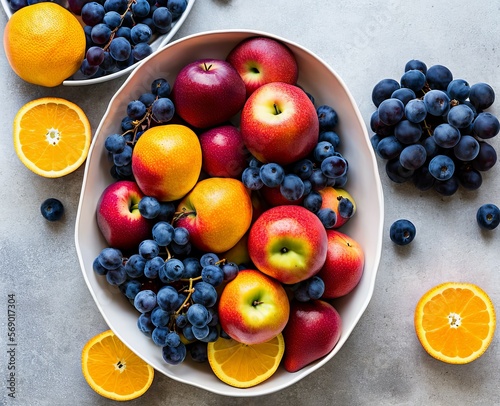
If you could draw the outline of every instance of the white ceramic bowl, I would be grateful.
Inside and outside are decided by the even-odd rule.
[[[383,196],[376,161],[363,120],[352,97],[342,80],[325,62],[301,46],[281,38],[263,32],[230,30],[200,33],[173,42],[156,54],[149,57],[133,72],[112,99],[93,139],[86,165],[76,223],[75,242],[84,278],[98,307],[109,326],[123,342],[158,371],[176,380],[223,395],[243,397],[267,394],[286,388],[316,370],[330,360],[342,347],[365,310],[372,296],[381,253],[383,218]],[[184,65],[197,59],[212,57],[224,59],[231,48],[245,38],[256,35],[266,35],[284,42],[291,48],[297,59],[300,71],[298,83],[315,97],[317,105],[329,104],[337,111],[339,118],[338,131],[341,137],[342,152],[349,162],[349,180],[346,188],[356,200],[357,210],[355,216],[341,229],[362,244],[366,258],[364,273],[359,284],[352,293],[333,303],[343,319],[343,331],[339,342],[328,355],[295,373],[288,373],[281,367],[270,379],[252,388],[240,389],[229,386],[219,380],[212,372],[208,363],[200,365],[189,360],[189,354],[184,364],[177,366],[168,366],[162,359],[161,349],[139,331],[136,325],[138,313],[117,289],[108,285],[103,277],[97,276],[92,269],[92,262],[106,244],[96,224],[96,204],[104,188],[113,181],[109,173],[109,165],[104,148],[104,142],[107,135],[119,131],[121,119],[125,115],[127,103],[149,89],[151,81],[163,76],[173,83],[177,73]],[[356,362],[355,353],[352,362]]]
[[[73,77],[63,81],[63,86],[82,86],[96,84],[106,82],[123,76],[130,73],[139,63],[138,62],[120,71],[100,77],[87,79],[83,78],[78,78],[78,71]],[[196,0],[188,0],[188,5],[181,17],[172,24],[172,29],[166,34],[157,36],[150,44],[154,53],[163,48],[170,41],[180,28],[188,16]],[[0,0],[0,2],[9,20],[13,13],[9,5],[8,0]],[[66,0],[56,0],[56,2],[66,7]]]

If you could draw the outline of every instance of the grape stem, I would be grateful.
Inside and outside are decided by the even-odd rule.
[[[201,276],[194,278],[189,278],[189,285],[188,289],[183,290],[183,291],[188,293],[187,297],[179,308],[175,313],[175,315],[179,314],[189,301],[192,295],[192,294],[195,290],[193,287],[193,282],[199,280],[201,280]],[[186,279],[181,279],[181,281],[186,281]]]
[[[127,7],[123,14],[120,15],[120,21],[119,25],[112,30],[109,41],[108,42],[103,48],[104,52],[105,50],[106,52],[109,47],[111,42],[114,38],[117,31],[122,25],[125,17],[126,15],[130,10],[133,4],[136,3],[136,0],[130,0],[127,5]],[[133,20],[133,15],[132,18]]]

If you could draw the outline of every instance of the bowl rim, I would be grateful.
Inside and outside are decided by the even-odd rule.
[[[172,23],[171,30],[166,34],[158,36],[151,44],[154,48],[152,55],[156,54],[166,46],[177,33],[180,28],[184,23],[191,11],[196,0],[188,0],[187,7],[186,9],[180,17]],[[142,60],[133,64],[128,67],[117,72],[95,78],[83,79],[67,79],[62,82],[62,86],[74,86],[74,87],[98,84],[117,79],[130,73],[144,61]],[[14,14],[10,8],[8,0],[0,0],[0,4],[2,5],[3,9],[9,20]],[[76,16],[79,21],[81,22],[81,16]]]
[[[360,320],[372,298],[382,253],[384,217],[384,196],[375,153],[372,148],[368,148],[371,159],[371,169],[375,175],[376,182],[375,187],[377,194],[379,205],[378,215],[379,219],[376,233],[378,237],[375,247],[376,254],[373,260],[373,272],[369,281],[368,291],[360,305],[351,327],[347,329],[343,327],[341,336],[333,350],[321,359],[316,361],[315,368],[290,374],[290,379],[285,383],[274,387],[269,390],[257,392],[244,390],[229,394],[215,389],[210,389],[200,384],[186,381],[179,377],[167,375],[162,371],[158,371],[179,382],[203,389],[210,392],[229,397],[255,397],[274,393],[289,387],[326,364],[343,346]],[[370,144],[367,128],[359,109],[351,93],[342,78],[320,57],[300,44],[269,32],[249,29],[218,29],[195,33],[178,39],[166,45],[160,52],[183,42],[202,37],[225,34],[245,34],[249,36],[267,36],[299,49],[321,63],[335,78],[343,89],[352,107],[368,145]],[[108,325],[111,324],[102,310],[85,271],[84,262],[80,248],[79,233],[79,224],[81,220],[81,212],[83,201],[82,196],[88,180],[89,161],[86,161],[75,225],[75,243],[80,266],[87,286],[102,316]],[[108,106],[95,133],[100,134],[101,128],[110,112],[115,100],[136,74],[141,73],[135,69],[109,101]],[[140,62],[139,66],[146,63],[157,54],[152,54]],[[95,145],[97,137],[94,136],[89,152],[90,157]],[[121,335],[115,331],[115,335],[127,344]]]

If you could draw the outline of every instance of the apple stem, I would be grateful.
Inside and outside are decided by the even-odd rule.
[[[287,247],[282,247],[280,251],[282,254],[285,254],[289,251]]]
[[[252,306],[256,306],[261,304],[265,302],[257,300],[254,300],[252,304]]]
[[[276,115],[282,114],[281,113],[281,111],[277,105],[277,104],[272,105],[274,106],[275,111]]]
[[[205,71],[207,71],[211,69],[212,65],[213,64],[211,64],[207,66],[206,62],[205,64],[204,62],[204,67]]]
[[[348,240],[341,236],[339,236],[345,243],[348,247],[351,247],[351,244]]]
[[[196,214],[196,211],[191,210],[189,211],[185,209],[184,206],[180,212],[175,212],[171,223],[172,225],[177,221],[183,217],[192,214]]]

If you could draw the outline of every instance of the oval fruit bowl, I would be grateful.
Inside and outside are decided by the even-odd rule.
[[[130,73],[141,61],[139,61],[119,71],[105,75],[93,78],[86,78],[78,71],[71,77],[63,81],[63,86],[80,86],[91,85],[106,82],[123,76]],[[194,5],[195,0],[189,0],[186,9],[180,17],[172,23],[172,27],[168,33],[160,35],[156,35],[153,40],[149,43],[154,53],[162,48],[169,43],[186,20]],[[0,2],[9,20],[13,13],[8,0],[0,0]],[[67,1],[65,0],[56,1],[67,8]],[[80,22],[82,17],[77,16]]]
[[[200,33],[173,42],[143,62],[129,77],[112,99],[94,137],[87,160],[76,222],[75,239],[78,254],[85,281],[102,315],[115,334],[133,351],[156,369],[172,379],[222,395],[242,397],[268,394],[288,387],[316,370],[333,358],[346,341],[368,305],[372,295],[381,254],[383,218],[383,194],[375,158],[363,120],[352,97],[343,81],[326,63],[302,46],[264,32],[245,30],[231,30]],[[106,279],[93,272],[93,260],[107,244],[99,230],[96,220],[96,208],[101,194],[106,187],[115,181],[110,174],[110,163],[103,144],[107,136],[120,131],[120,123],[125,114],[128,103],[148,91],[153,80],[163,77],[173,84],[177,74],[185,65],[202,58],[214,58],[225,59],[231,49],[242,40],[254,36],[267,36],[282,42],[291,49],[297,61],[299,69],[298,84],[314,96],[316,106],[327,104],[334,108],[339,118],[337,130],[341,137],[341,151],[349,162],[349,179],[346,188],[356,201],[356,216],[342,227],[342,231],[354,238],[363,248],[365,256],[364,272],[358,285],[348,294],[331,302],[342,318],[342,330],[340,338],[333,350],[325,356],[294,373],[289,373],[281,366],[269,379],[251,388],[241,389],[227,385],[217,378],[207,363],[196,363],[188,356],[182,364],[175,366],[165,364],[159,347],[137,329],[138,313],[118,288],[107,284]]]

